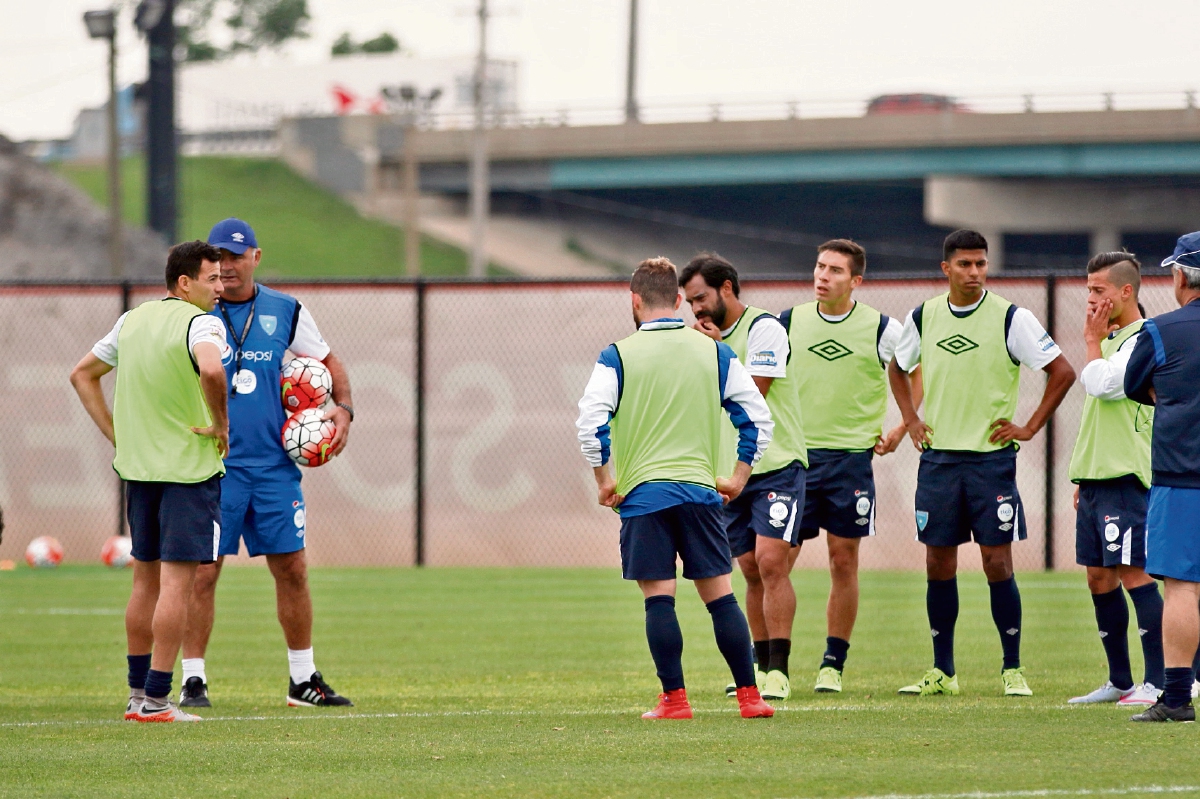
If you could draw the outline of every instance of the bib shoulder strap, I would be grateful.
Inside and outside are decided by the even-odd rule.
[[[1006,311],[1004,325],[1004,338],[1006,351],[1014,365],[1019,365],[1019,360],[1013,356],[1011,351],[1008,347],[1008,339],[1014,317],[1017,310],[1018,306],[1014,304],[1010,304]]]
[[[880,313],[880,318],[876,333],[876,352],[877,358],[882,338],[891,320],[887,315]],[[880,358],[880,363],[881,367],[886,369],[886,365]]]

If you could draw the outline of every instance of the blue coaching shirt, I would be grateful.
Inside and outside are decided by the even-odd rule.
[[[226,462],[227,468],[279,468],[298,476],[299,469],[287,455],[281,443],[281,431],[287,417],[281,401],[280,380],[286,350],[323,360],[330,351],[307,310],[294,297],[258,284],[253,299],[241,302],[219,301],[211,314],[224,321],[230,352],[224,363],[232,394],[229,400],[230,450]]]

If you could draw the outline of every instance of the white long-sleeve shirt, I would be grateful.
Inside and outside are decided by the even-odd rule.
[[[1139,331],[1123,342],[1116,352],[1107,358],[1096,359],[1088,362],[1081,371],[1080,379],[1087,393],[1099,399],[1111,401],[1125,399],[1124,379],[1127,366],[1137,340],[1141,334]]]

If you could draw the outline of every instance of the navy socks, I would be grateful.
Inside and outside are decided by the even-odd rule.
[[[681,659],[683,648],[683,640],[675,609],[675,598],[668,595],[656,595],[644,599],[646,618],[646,635],[650,650],[664,693],[684,688],[684,681]]]
[[[150,669],[151,658],[151,654],[143,655],[127,655],[128,669],[128,684],[131,689],[138,690],[142,690],[146,687],[147,676]]]
[[[1128,593],[1133,602],[1138,625],[1138,632],[1143,652],[1145,665],[1144,681],[1160,688],[1164,679],[1164,657],[1162,637],[1162,619],[1164,603],[1156,582],[1151,582],[1137,588],[1131,589]]]
[[[731,593],[705,604],[712,618],[716,642],[730,669],[737,687],[742,688],[756,685],[754,667],[751,657],[751,642],[746,619],[737,602],[735,595]]]
[[[1109,666],[1109,679],[1116,688],[1123,690],[1129,690],[1133,685],[1128,645],[1128,632],[1129,614],[1123,590],[1120,586],[1110,592],[1091,595],[1094,606],[1096,621]],[[1159,651],[1161,658],[1161,639]]]
[[[821,667],[833,667],[839,672],[843,671],[848,651],[850,645],[848,641],[835,637],[827,637],[826,642],[827,646],[822,660]]]
[[[170,694],[173,676],[173,672],[164,672],[150,669],[146,680],[145,687],[147,697],[153,699],[164,699]]]
[[[1020,597],[1014,575],[1006,580],[989,583],[992,616],[1000,636],[1003,654],[1003,669],[1020,668],[1020,636],[1022,620],[1022,610]]]
[[[1161,701],[1172,709],[1188,705],[1191,701],[1191,690],[1195,677],[1195,672],[1191,667],[1165,668],[1165,686]]]
[[[956,577],[948,580],[929,580],[927,586],[927,612],[934,649],[934,666],[949,676],[955,675],[954,656],[954,631],[959,609],[959,601]]]

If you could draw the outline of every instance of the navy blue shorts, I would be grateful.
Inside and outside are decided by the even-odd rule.
[[[222,488],[221,503],[223,523],[219,555],[238,555],[240,539],[244,539],[249,556],[284,554],[303,549],[306,543],[306,511],[300,483],[301,477],[298,469],[273,467],[265,469],[230,467],[227,472]]]
[[[1150,490],[1146,526],[1146,572],[1158,579],[1169,578],[1189,582],[1200,582],[1200,489],[1172,487],[1153,485]]]
[[[676,555],[683,561],[683,577],[692,581],[732,573],[732,564],[720,505],[685,503],[650,513],[622,519],[620,537],[623,578],[630,580],[667,580],[676,578]]]
[[[191,484],[127,481],[127,508],[133,556],[136,560],[147,562],[157,561],[210,563],[216,560],[221,533],[221,475],[216,475],[203,482]]]
[[[805,501],[805,469],[799,461],[773,472],[752,476],[741,494],[724,508],[724,521],[729,542],[729,553],[735,558],[755,549],[757,536],[784,540],[793,545],[798,544],[797,523]]]
[[[958,453],[949,454],[948,462],[940,461],[949,453],[927,452],[922,455],[919,467],[915,503],[917,540],[929,546],[953,547],[973,541],[982,546],[999,546],[1027,538],[1024,514],[1016,482],[1016,452],[989,453],[977,458],[971,452],[964,457]]]
[[[800,526],[800,540],[817,538],[820,529],[825,529],[829,534],[846,538],[857,538],[875,535],[875,489],[872,465],[873,451],[809,450],[809,464],[803,517]]]
[[[1090,567],[1145,566],[1145,531],[1148,491],[1136,477],[1126,476],[1121,478],[1099,481],[1082,481],[1079,485],[1079,499],[1076,522],[1076,564]]]

